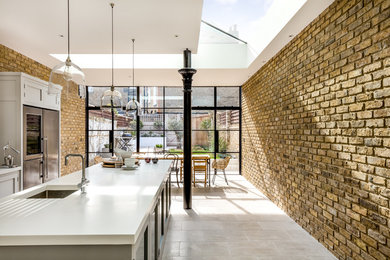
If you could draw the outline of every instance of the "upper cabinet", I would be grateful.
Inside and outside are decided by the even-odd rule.
[[[22,96],[23,100],[23,104],[37,107],[51,109],[56,110],[60,110],[60,94],[48,94],[48,83],[35,78],[29,77],[31,76],[22,75],[22,90],[23,94]],[[57,88],[62,89],[61,86],[54,86]]]
[[[42,108],[60,111],[61,105],[61,98],[60,94],[48,95],[48,82],[39,79],[23,73],[17,72],[0,72],[0,147],[8,143],[20,151],[23,151],[22,139],[23,133],[23,105],[27,105]],[[15,157],[15,165],[21,165],[21,156],[19,155]],[[56,85],[55,86],[59,91],[61,93],[62,86]]]

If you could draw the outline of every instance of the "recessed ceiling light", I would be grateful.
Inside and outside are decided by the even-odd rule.
[[[291,34],[289,36],[290,38],[294,36],[295,35]]]
[[[177,38],[180,36],[176,34],[175,33],[174,37]]]
[[[58,37],[63,38],[65,36],[62,34],[58,34]]]

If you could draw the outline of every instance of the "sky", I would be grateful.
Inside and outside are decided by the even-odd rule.
[[[240,33],[239,36],[243,41],[248,40],[250,32],[248,31],[251,24],[260,18],[264,16],[269,8],[273,1],[274,0],[204,0],[202,19],[211,24],[227,32],[228,32],[230,27],[236,24]]]
[[[231,26],[236,25],[239,32],[239,38],[245,41],[259,54],[279,32],[302,6],[307,0],[204,0],[202,19],[211,24],[227,32]]]

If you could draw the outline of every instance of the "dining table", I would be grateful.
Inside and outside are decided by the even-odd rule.
[[[165,160],[167,159],[172,160],[172,157],[166,157],[167,154],[170,154],[168,153],[155,153],[151,154],[147,153],[133,153],[133,157],[139,160],[143,160],[146,158],[157,158],[160,160]],[[209,187],[211,187],[211,183],[210,179],[211,175],[211,171],[210,167],[211,163],[211,159],[210,155],[206,154],[192,154],[192,160],[196,159],[199,160],[206,160],[207,162],[207,167],[208,183]],[[183,161],[184,157],[183,154],[177,154],[178,158],[181,162],[183,165]]]

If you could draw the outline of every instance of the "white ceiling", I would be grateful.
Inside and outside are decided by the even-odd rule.
[[[180,54],[185,48],[189,48],[195,55],[198,50],[203,0],[71,0],[71,52],[75,54],[111,54],[111,9],[108,3],[115,2],[114,15],[115,53],[122,54],[131,54],[131,39],[136,38],[136,54]],[[60,62],[50,54],[66,53],[66,0],[0,0],[0,43],[5,45],[45,65],[52,67]],[[292,39],[289,35],[296,35],[326,8],[333,0],[308,0],[302,7],[251,64],[244,68],[219,67],[213,68],[198,68],[198,72],[194,77],[194,85],[241,85],[267,61]],[[182,84],[181,77],[177,72],[177,68],[163,69],[155,69],[151,65],[149,69],[136,69],[136,85],[155,85],[178,86]],[[99,69],[90,68],[85,69],[87,85],[109,85],[111,69],[107,68]],[[130,77],[131,73],[130,69],[115,69],[115,84],[120,85],[130,85],[132,81]],[[63,38],[57,35],[64,34]]]

